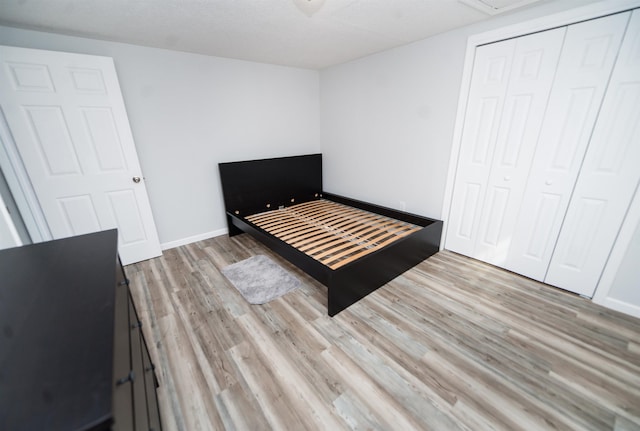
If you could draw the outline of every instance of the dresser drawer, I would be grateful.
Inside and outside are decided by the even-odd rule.
[[[131,354],[129,304],[129,296],[128,287],[119,262],[116,268],[117,273],[115,291],[114,351],[114,385],[113,400],[114,420],[113,429],[119,431],[134,430],[134,411],[132,385],[131,362],[130,358]]]
[[[156,391],[156,378],[142,330],[142,324],[139,318],[123,268],[119,265],[121,280],[116,287],[116,311],[114,373],[115,378],[114,401],[114,413],[115,421],[112,429],[120,431],[130,430],[141,431],[161,431],[161,426]]]
[[[161,427],[156,389],[158,387],[157,380],[155,373],[155,367],[151,361],[147,347],[143,339],[143,347],[142,352],[143,356],[144,376],[147,398],[147,404],[149,423],[149,429],[155,431],[159,431]]]
[[[131,351],[131,366],[135,376],[133,383],[132,381],[133,389],[134,419],[136,430],[149,430],[147,406],[147,398],[144,375],[144,370],[142,350],[144,345],[141,329],[141,323],[138,318],[137,313],[132,298],[129,296],[129,315],[130,329]]]

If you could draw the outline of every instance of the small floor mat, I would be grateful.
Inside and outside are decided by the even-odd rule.
[[[257,255],[252,257],[228,266],[222,269],[222,272],[250,304],[264,304],[300,287],[301,283],[298,279],[265,255]]]

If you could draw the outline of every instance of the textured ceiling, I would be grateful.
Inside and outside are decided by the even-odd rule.
[[[0,24],[11,26],[224,57],[313,69],[323,68],[428,37],[428,36],[489,18],[486,14],[455,0],[0,0]],[[314,14],[306,8],[320,7]]]

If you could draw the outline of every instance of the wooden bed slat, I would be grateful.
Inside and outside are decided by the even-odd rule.
[[[252,215],[245,217],[248,221],[282,240],[332,269],[336,269],[385,246],[422,228],[415,225],[326,200],[315,200],[284,208]]]
[[[331,261],[324,263],[331,268],[334,269],[338,268],[346,264],[356,260],[376,250],[377,249],[371,248],[358,253],[352,255],[347,258],[337,261],[334,263]],[[402,237],[409,235],[412,231],[408,231],[401,235],[393,238],[389,238],[388,240],[383,242],[379,244],[377,248],[381,248],[393,242]]]

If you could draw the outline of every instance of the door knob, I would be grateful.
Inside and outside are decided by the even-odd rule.
[[[141,180],[141,178],[137,176],[136,176],[132,178],[133,182],[135,183],[139,183]]]

